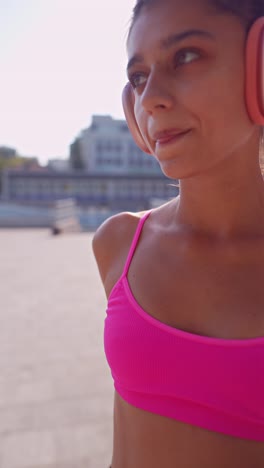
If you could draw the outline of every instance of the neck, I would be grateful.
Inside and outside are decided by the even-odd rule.
[[[264,236],[264,183],[257,158],[250,158],[247,164],[239,156],[235,161],[229,162],[224,168],[216,167],[211,171],[191,178],[181,179],[180,184],[180,195],[177,206],[177,222],[191,234],[205,234],[219,239],[250,238]]]

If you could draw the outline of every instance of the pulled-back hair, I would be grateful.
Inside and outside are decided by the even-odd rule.
[[[225,12],[236,16],[240,18],[245,25],[247,32],[251,26],[258,17],[264,16],[264,0],[206,0],[212,7],[220,12]],[[130,32],[132,28],[135,21],[139,15],[143,7],[146,7],[157,2],[159,0],[138,0],[133,10],[133,14],[131,22]]]

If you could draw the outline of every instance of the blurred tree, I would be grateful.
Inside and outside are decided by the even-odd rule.
[[[0,149],[0,195],[2,192],[2,174],[4,169],[24,169],[29,170],[33,168],[37,168],[41,166],[39,166],[37,158],[33,157],[25,157],[18,155],[15,149],[2,146]]]

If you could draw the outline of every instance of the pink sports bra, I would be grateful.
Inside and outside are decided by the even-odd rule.
[[[140,220],[134,237],[122,275],[113,288],[108,301],[107,314],[105,319],[104,342],[106,356],[114,382],[115,389],[124,400],[137,408],[213,431],[241,438],[264,442],[264,337],[245,339],[233,339],[229,340],[202,336],[183,331],[167,325],[152,317],[137,303],[131,291],[127,278],[127,273],[144,224],[150,213],[148,210]]]

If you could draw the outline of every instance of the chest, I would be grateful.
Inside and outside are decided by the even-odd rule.
[[[137,250],[132,260],[128,274],[128,279],[131,290],[136,300],[146,312],[162,322],[179,329],[204,336],[228,339],[240,339],[264,336],[264,255],[249,255],[241,250],[232,251],[214,250],[203,247],[187,252],[183,249],[168,250],[159,248],[157,244],[151,255],[147,248]]]

